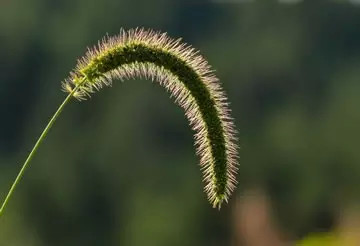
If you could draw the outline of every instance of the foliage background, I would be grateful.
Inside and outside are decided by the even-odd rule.
[[[77,58],[106,33],[117,34],[120,27],[129,28],[140,26],[165,31],[172,37],[180,37],[200,50],[217,72],[230,99],[241,142],[241,163],[237,193],[220,212],[211,208],[202,190],[201,174],[192,144],[192,133],[180,108],[173,105],[163,89],[154,83],[140,80],[118,83],[95,94],[91,100],[82,103],[74,102],[66,108],[27,171],[0,223],[0,245],[175,245],[243,245],[237,238],[236,220],[237,202],[251,190],[260,190],[270,199],[273,221],[287,240],[294,241],[314,232],[334,230],[339,215],[345,207],[359,205],[360,171],[359,132],[360,118],[360,71],[360,9],[356,1],[234,1],[202,1],[158,0],[154,1],[72,0],[55,1],[45,0],[5,0],[0,3],[0,198],[4,197],[21,164],[51,115],[65,96],[60,90],[60,82],[74,66]]]

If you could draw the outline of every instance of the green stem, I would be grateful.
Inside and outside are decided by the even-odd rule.
[[[24,163],[22,167],[12,185],[0,209],[0,217],[1,217],[8,202],[15,189],[22,177],[25,171],[37,150],[40,145],[45,138],[51,128],[55,122],[56,120],[63,110],[63,109],[70,100],[74,94],[78,89],[80,85],[79,85],[73,89],[71,93],[70,93],[59,107],[47,125],[38,139],[30,153]]]

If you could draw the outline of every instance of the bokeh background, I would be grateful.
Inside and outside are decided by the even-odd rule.
[[[37,154],[0,220],[0,246],[115,245],[182,245],[236,246],[289,245],[360,245],[360,153],[359,149],[360,129],[360,1],[230,0],[201,1],[65,0],[2,0],[0,6],[0,198],[4,198],[9,187],[38,136],[65,95],[60,89],[60,82],[66,77],[80,56],[106,34],[115,35],[122,28],[144,27],[165,31],[172,37],[183,37],[184,41],[199,49],[216,71],[228,95],[239,132],[241,151],[238,189],[228,204],[219,211],[210,207],[202,190],[201,174],[193,146],[192,134],[182,111],[156,83],[140,80],[118,83],[95,94],[92,99],[81,103],[75,101],[68,105]]]

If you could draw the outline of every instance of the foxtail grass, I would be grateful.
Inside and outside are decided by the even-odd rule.
[[[79,59],[77,65],[68,78],[62,82],[62,88],[68,95],[53,116],[37,141],[22,167],[10,189],[0,209],[0,218],[9,200],[35,153],[65,106],[74,98],[81,101],[90,98],[92,94],[104,87],[111,85],[114,80],[127,80],[137,78],[144,78],[157,82],[167,90],[176,103],[184,109],[185,114],[194,133],[196,152],[199,157],[205,185],[204,189],[212,206],[220,208],[223,202],[227,202],[236,185],[236,175],[238,168],[238,148],[235,127],[226,95],[213,71],[208,63],[195,49],[178,39],[174,40],[168,37],[167,34],[143,29],[132,29],[127,31],[121,30],[119,35],[112,37],[107,36],[94,47],[88,50],[84,57]]]

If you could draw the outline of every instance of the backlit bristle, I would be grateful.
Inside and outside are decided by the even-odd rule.
[[[134,29],[127,31],[121,30],[119,35],[114,37],[105,37],[96,47],[89,49],[84,57],[79,60],[75,69],[71,72],[70,77],[63,82],[63,90],[69,93],[75,89],[74,97],[80,100],[85,99],[95,92],[105,86],[111,85],[114,79],[125,80],[136,78],[143,78],[156,81],[168,91],[177,104],[183,108],[192,128],[195,133],[194,137],[197,153],[200,158],[200,164],[204,175],[205,191],[211,204],[215,207],[220,207],[223,201],[227,202],[236,185],[236,176],[238,168],[238,149],[235,126],[231,117],[226,96],[218,80],[207,61],[192,47],[181,42],[181,39],[171,39],[164,33],[141,29]]]

